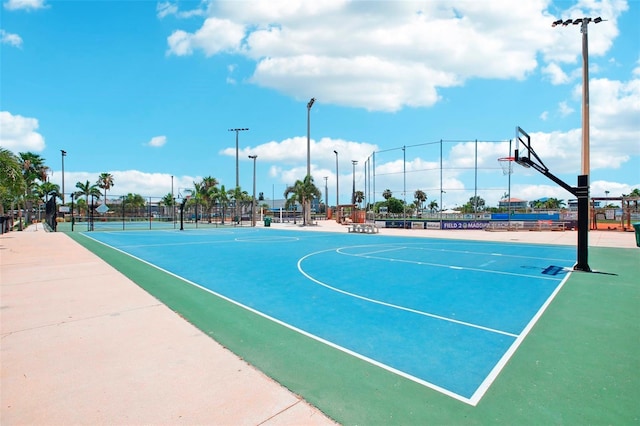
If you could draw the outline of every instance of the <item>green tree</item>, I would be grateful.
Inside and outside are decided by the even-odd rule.
[[[286,188],[284,192],[284,197],[289,201],[290,199],[299,203],[303,209],[303,226],[310,222],[310,212],[306,207],[308,202],[310,202],[314,197],[321,198],[321,191],[316,187],[312,176],[308,175],[302,181],[298,180],[293,185]]]
[[[428,208],[430,209],[431,213],[435,212],[439,207],[437,201],[433,200],[429,203]]]
[[[404,201],[398,199],[393,197],[390,197],[390,198],[386,200],[387,207],[389,213],[396,214],[404,213],[404,210],[405,206]]]
[[[25,184],[25,191],[22,200],[22,205],[25,210],[27,215],[26,219],[27,223],[31,222],[30,214],[34,201],[38,201],[39,197],[37,192],[38,188],[37,179],[44,183],[46,180],[48,168],[44,163],[44,159],[38,154],[30,152],[20,152],[19,157],[21,162],[23,173],[23,177]],[[19,209],[19,215],[22,219],[22,209]],[[22,220],[20,220],[20,229],[22,229]]]
[[[242,190],[239,186],[231,190],[227,191],[228,196],[230,200],[234,201],[235,207],[235,213],[237,217],[236,220],[239,222],[241,218],[242,208],[251,198],[247,192]]]
[[[168,193],[161,199],[160,204],[170,208],[171,213],[172,211],[171,218],[173,218],[173,213],[174,209],[173,208],[175,204],[175,201],[173,197],[172,193]],[[166,215],[166,210],[165,213]]]
[[[91,184],[88,180],[84,183],[78,181],[75,186],[79,190],[74,194],[76,199],[77,199],[83,196],[85,197],[86,204],[89,205],[89,197],[91,196],[99,198],[102,195],[97,185]]]
[[[113,176],[109,173],[104,172],[100,174],[96,183],[96,185],[100,188],[104,190],[104,202],[106,205],[107,201],[107,191],[111,189],[114,185],[114,180]]]
[[[462,208],[463,212],[467,213],[471,213],[483,210],[485,205],[485,200],[483,199],[479,196],[474,196],[469,199],[469,200]]]
[[[550,209],[558,209],[562,208],[565,204],[564,200],[555,198],[550,198],[546,200],[547,201],[543,204],[543,208]]]
[[[221,216],[221,222],[224,226],[226,214],[226,210],[228,206],[229,201],[229,197],[224,185],[221,185],[219,189],[213,195],[215,200],[216,200],[222,211]]]
[[[355,192],[355,201],[356,203],[361,205],[365,198],[364,192],[359,190]]]
[[[211,214],[215,203],[215,199],[217,195],[218,191],[217,186],[219,182],[216,178],[209,176],[202,179],[200,184],[199,191],[203,206],[203,210],[207,212],[208,218],[208,222],[211,223]]]
[[[40,198],[45,202],[47,202],[49,196],[59,197],[60,189],[59,185],[51,183],[47,181],[40,184],[37,189],[37,192]]]
[[[20,158],[7,149],[0,147],[0,215],[4,215],[5,210],[12,210],[14,205],[24,196],[26,189],[26,185],[22,171],[22,166]]]
[[[142,216],[141,211],[146,205],[146,201],[142,195],[138,194],[128,193],[125,198],[125,208],[129,210],[135,217]]]
[[[423,205],[426,201],[427,200],[427,196],[425,192],[419,189],[414,192],[414,198],[416,202],[416,206],[418,209],[422,209]]]

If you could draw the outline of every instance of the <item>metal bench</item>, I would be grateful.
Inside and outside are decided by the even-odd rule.
[[[348,228],[348,232],[351,233],[351,232],[358,233],[377,233],[379,232],[378,227],[373,224],[353,223]]]

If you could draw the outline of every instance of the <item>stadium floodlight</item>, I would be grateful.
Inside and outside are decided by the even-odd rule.
[[[315,98],[311,98],[307,105],[307,176],[310,176],[310,111],[315,101]]]
[[[233,129],[228,129],[228,131],[234,131],[236,134],[235,144],[236,146],[236,188],[240,187],[239,186],[239,152],[238,137],[238,133],[241,131],[247,131],[250,129],[248,128],[231,128]]]
[[[61,149],[62,169],[62,203],[64,206],[65,202],[65,180],[64,163],[64,159],[67,154],[67,152],[66,151]]]
[[[307,175],[310,179],[311,176],[310,167],[310,111],[315,101],[315,98],[311,98],[307,105]],[[309,215],[309,220],[310,218],[311,204],[311,200],[306,200],[305,204],[305,216]],[[306,224],[306,217],[305,222]]]
[[[355,167],[358,163],[358,160],[352,160],[353,170],[353,179],[352,198],[352,204],[356,205],[355,186]]]
[[[568,19],[562,23],[563,27],[573,23],[574,25],[581,24],[583,68],[582,97],[582,144],[581,167],[581,174],[578,178],[579,185],[581,192],[578,198],[578,261],[575,269],[586,271],[590,271],[588,264],[588,231],[590,220],[589,180],[590,168],[589,114],[589,80],[588,47],[588,26],[589,22],[598,23],[605,21],[600,17],[593,19],[589,17],[584,17],[573,20]],[[556,26],[559,21],[553,21],[552,27]]]
[[[589,163],[589,89],[588,58],[588,25],[590,22],[599,23],[604,20],[600,17],[593,19],[588,17],[573,19],[568,19],[561,23],[564,27],[572,23],[575,25],[581,24],[582,42],[583,70],[583,88],[582,111],[582,175],[589,175],[590,164]],[[557,26],[562,20],[557,20],[552,23],[552,27]]]
[[[252,227],[256,226],[255,212],[256,206],[256,160],[258,156],[256,155],[250,155],[247,157],[253,160],[253,185],[252,208],[252,215],[251,213],[252,219],[251,218],[252,223]]]
[[[334,149],[333,153],[334,152],[336,159],[336,210],[338,210],[339,202],[339,178],[338,159],[338,151]]]

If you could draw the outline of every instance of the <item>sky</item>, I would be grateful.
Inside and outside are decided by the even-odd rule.
[[[228,190],[236,185],[236,133],[228,129],[247,128],[238,134],[239,185],[251,195],[254,163],[248,155],[256,155],[256,193],[280,200],[286,187],[307,175],[307,130],[309,136],[311,176],[330,204],[350,202],[353,185],[371,201],[380,201],[383,190],[390,189],[395,197],[412,202],[415,190],[421,189],[442,208],[456,208],[477,194],[491,207],[507,194],[528,201],[550,196],[567,201],[575,197],[535,170],[513,165],[513,173],[505,175],[497,158],[513,155],[517,125],[530,134],[532,147],[550,171],[573,187],[582,171],[582,36],[579,25],[551,26],[556,19],[603,17],[603,22],[588,24],[590,137],[590,188],[592,197],[618,196],[640,187],[640,25],[640,1],[456,0],[400,1],[332,0],[196,1],[86,1],[2,0],[0,15],[0,146],[16,153],[29,151],[41,155],[51,170],[49,180],[62,186],[63,149],[65,193],[74,191],[76,182],[96,181],[100,173],[112,173],[115,182],[107,197],[135,193],[150,197],[181,195],[204,177],[213,176]]]

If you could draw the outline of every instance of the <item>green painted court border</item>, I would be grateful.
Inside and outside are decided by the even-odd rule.
[[[68,233],[70,237],[99,256],[156,298],[224,346],[318,408],[341,424],[628,424],[640,421],[640,308],[640,249],[590,248],[589,263],[592,269],[618,275],[574,273],[478,405],[470,406],[355,358],[248,311],[119,252],[75,233]]]

